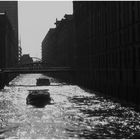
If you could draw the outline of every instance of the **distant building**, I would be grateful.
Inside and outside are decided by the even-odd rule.
[[[25,54],[21,56],[20,60],[20,64],[28,64],[33,63],[33,59],[31,58],[29,54]]]
[[[65,14],[64,19],[60,20],[61,21],[56,20],[56,28],[51,28],[42,42],[42,61],[46,63],[48,64],[46,65],[57,66],[72,66],[73,64],[73,60],[74,42],[74,29],[73,16],[71,15],[66,15]]]
[[[18,60],[20,63],[20,61],[22,54],[22,49],[19,45],[18,50]]]
[[[18,63],[20,63],[20,59],[22,55],[22,54],[21,41],[22,40],[19,40],[18,51]]]

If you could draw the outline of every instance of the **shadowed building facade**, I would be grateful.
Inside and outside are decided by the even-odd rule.
[[[22,65],[26,64],[24,65],[29,64],[33,63],[33,59],[31,58],[29,54],[25,54],[21,56],[20,59],[20,64]]]
[[[43,63],[45,63],[49,66],[71,66],[73,65],[73,61],[74,43],[74,31],[73,16],[71,15],[66,15],[63,17],[65,18],[60,21],[56,20],[56,28],[51,28],[42,42],[42,59]]]
[[[55,47],[54,46],[56,45],[55,40],[56,40],[55,35],[55,28],[51,28],[48,32],[43,41],[42,42],[42,61],[43,63],[47,63],[47,65],[54,65],[55,61],[54,58],[54,54],[53,54]]]
[[[104,1],[80,2],[76,1],[78,2],[73,2],[74,13],[74,17],[76,33],[76,59],[77,65],[75,66],[78,70],[76,76],[77,74],[77,81],[81,84],[85,86],[90,87],[98,91],[105,93],[134,102],[139,104],[140,94],[140,89],[139,85],[140,79],[140,21],[140,2],[122,1],[117,2],[117,1],[110,2]]]
[[[6,13],[7,16],[11,24],[11,26],[12,30],[16,33],[14,33],[15,35],[15,42],[16,40],[15,44],[16,42],[15,47],[16,51],[15,54],[17,58],[17,62],[18,60],[18,52],[17,54],[18,50],[18,2],[16,1],[0,1],[0,13]]]
[[[6,68],[15,66],[17,63],[17,54],[18,52],[16,46],[15,48],[16,44],[16,40],[15,33],[10,22],[10,21],[5,13],[0,13],[0,69],[2,68]],[[2,73],[0,73],[0,88],[4,86],[4,84],[9,82],[15,75],[9,75]]]
[[[1,56],[0,63],[1,61],[0,66],[0,68],[5,68],[14,66],[17,62],[17,56],[16,58],[17,51],[15,45],[16,47],[16,42],[15,33],[9,20],[6,14],[5,13],[1,13],[0,16],[0,58]]]
[[[0,69],[3,68],[13,67],[18,64],[18,8],[17,1],[0,1]],[[10,80],[16,76],[15,74],[8,74],[0,73],[0,88],[3,88],[5,84],[8,84]]]

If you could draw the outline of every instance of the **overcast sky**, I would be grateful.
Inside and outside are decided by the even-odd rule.
[[[22,53],[25,54],[29,54],[32,56],[38,57],[41,58],[41,43],[47,33],[49,29],[50,28],[55,27],[54,22],[55,24],[56,19],[62,19],[65,14],[72,14],[73,12],[73,10],[72,1],[19,1],[18,4],[19,22],[19,38],[21,35],[21,41]]]

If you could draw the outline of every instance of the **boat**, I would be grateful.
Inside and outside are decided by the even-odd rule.
[[[51,99],[50,94],[48,91],[49,90],[29,90],[29,93],[26,99],[26,104],[28,105],[32,105],[36,107],[46,107],[44,106],[51,103]]]
[[[41,78],[37,79],[36,85],[39,86],[43,86],[50,85],[50,80],[45,78]]]

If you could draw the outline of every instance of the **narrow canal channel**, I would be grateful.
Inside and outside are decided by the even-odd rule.
[[[91,91],[86,91],[78,86],[76,85],[69,85],[65,83],[61,83],[54,79],[49,77],[51,82],[51,86],[36,86],[36,79],[43,77],[48,77],[41,74],[25,74],[17,77],[12,81],[4,89],[0,91],[0,138],[4,138],[33,139],[35,138],[40,139],[42,138],[49,139],[53,138],[58,139],[73,138],[77,139],[82,138],[120,138],[140,138],[140,114],[132,109],[134,108],[125,107],[121,106],[119,102],[113,102],[113,100],[106,98]],[[29,94],[29,90],[36,90],[41,90],[48,89],[50,95],[53,100],[53,103],[45,106],[44,108],[36,108],[30,105],[26,105],[26,98]]]

